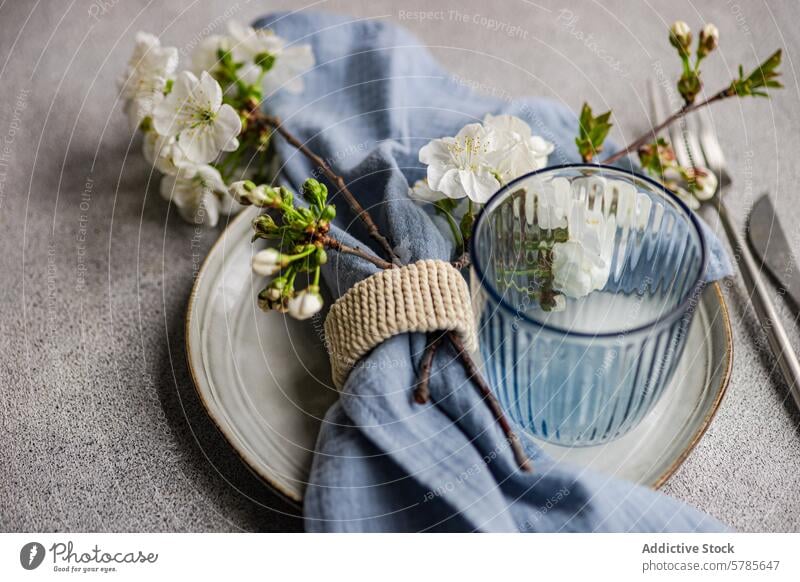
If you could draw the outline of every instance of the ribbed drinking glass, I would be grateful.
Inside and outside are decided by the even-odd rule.
[[[502,188],[486,205],[476,224],[472,242],[472,284],[481,351],[488,380],[507,413],[534,436],[552,443],[576,446],[598,444],[617,438],[636,426],[661,397],[681,357],[687,332],[702,288],[706,261],[706,249],[697,218],[679,199],[652,180],[620,169],[582,164],[549,168],[522,177]],[[569,297],[570,287],[594,284],[597,288],[583,297]]]

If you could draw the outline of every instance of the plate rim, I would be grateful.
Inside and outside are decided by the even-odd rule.
[[[202,279],[206,276],[212,256],[219,248],[224,240],[232,231],[251,211],[252,207],[244,209],[229,222],[209,249],[195,277],[186,308],[184,326],[185,345],[184,354],[186,362],[195,391],[206,413],[213,423],[217,430],[224,438],[242,462],[266,485],[274,492],[278,494],[291,504],[301,506],[304,499],[287,488],[262,469],[258,464],[249,459],[249,455],[238,446],[235,438],[228,433],[225,422],[219,418],[213,407],[209,405],[203,392],[199,387],[198,376],[193,363],[191,355],[192,350],[191,335],[192,315],[196,305],[198,292]]]
[[[669,480],[685,461],[698,444],[707,431],[720,407],[728,388],[732,374],[733,362],[733,335],[729,310],[719,282],[715,281],[708,285],[713,288],[720,304],[725,340],[725,369],[712,406],[687,445],[681,453],[669,467],[658,477],[650,487],[655,490],[659,489]]]
[[[184,326],[185,344],[185,357],[195,391],[207,414],[217,429],[245,465],[267,486],[291,503],[303,505],[303,497],[288,489],[276,480],[249,458],[247,453],[239,448],[234,437],[228,433],[224,422],[219,418],[199,387],[198,377],[191,356],[192,347],[191,336],[192,314],[195,309],[199,287],[208,270],[212,257],[233,229],[251,213],[253,206],[244,209],[230,221],[209,249],[194,280],[186,309]],[[717,388],[713,404],[685,447],[669,467],[647,486],[654,490],[658,490],[669,480],[685,461],[706,433],[722,403],[731,379],[733,363],[733,336],[729,309],[719,282],[715,281],[708,285],[715,293],[719,302],[725,341],[725,359],[723,376]]]

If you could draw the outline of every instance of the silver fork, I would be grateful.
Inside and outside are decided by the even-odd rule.
[[[790,344],[788,336],[781,322],[774,304],[770,298],[768,289],[760,275],[763,265],[758,263],[740,235],[729,214],[723,195],[730,187],[732,183],[718,139],[705,118],[692,113],[683,125],[671,128],[668,140],[672,142],[677,162],[683,166],[705,166],[718,177],[719,184],[713,197],[701,204],[715,207],[731,245],[751,301],[762,327],[767,335],[770,346],[796,405],[800,408],[800,363]],[[654,119],[663,119],[666,108],[664,104],[665,95],[651,82],[651,97]],[[695,128],[700,125],[699,133]]]

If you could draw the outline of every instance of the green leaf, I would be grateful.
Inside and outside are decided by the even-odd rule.
[[[609,111],[603,114],[594,119],[599,124],[607,124],[610,120],[611,115],[611,111]]]
[[[578,150],[584,161],[590,161],[596,154],[602,150],[602,146],[612,126],[609,122],[611,117],[612,112],[608,111],[595,117],[588,103],[584,103],[582,107],[579,119],[579,131],[578,136],[575,141]]]
[[[444,213],[452,213],[458,205],[458,200],[449,198],[444,198],[434,202],[434,205],[437,211]]]
[[[778,71],[782,58],[782,51],[780,48],[771,55],[758,67],[745,78],[743,66],[739,65],[739,78],[732,81],[727,93],[742,97],[744,96],[752,96],[769,97],[768,93],[758,89],[763,88],[783,88],[782,84],[776,80],[782,73]]]
[[[472,232],[475,219],[475,215],[471,212],[466,212],[463,216],[460,222],[460,230],[462,238],[465,240],[471,237]]]
[[[458,253],[462,253],[464,240],[459,227],[455,220],[453,213],[458,205],[459,201],[455,199],[444,198],[434,202],[434,206],[436,213],[444,217],[448,224],[455,245]]]
[[[581,137],[585,137],[590,126],[592,121],[592,112],[591,108],[588,103],[584,102],[581,112],[579,122],[579,134]]]

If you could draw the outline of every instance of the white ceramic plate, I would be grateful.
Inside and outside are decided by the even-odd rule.
[[[250,224],[258,209],[248,208],[230,224],[210,252],[196,280],[188,308],[186,324],[187,360],[198,392],[208,412],[228,440],[257,474],[281,493],[301,502],[321,418],[336,397],[321,336],[323,317],[301,323],[275,313],[267,315],[258,310],[255,297],[263,281],[250,275]],[[659,488],[679,466],[705,432],[726,390],[732,363],[732,339],[727,309],[718,284],[707,287],[690,331],[684,356],[664,397],[636,429],[616,441],[596,447],[574,448],[543,445],[553,457]]]

